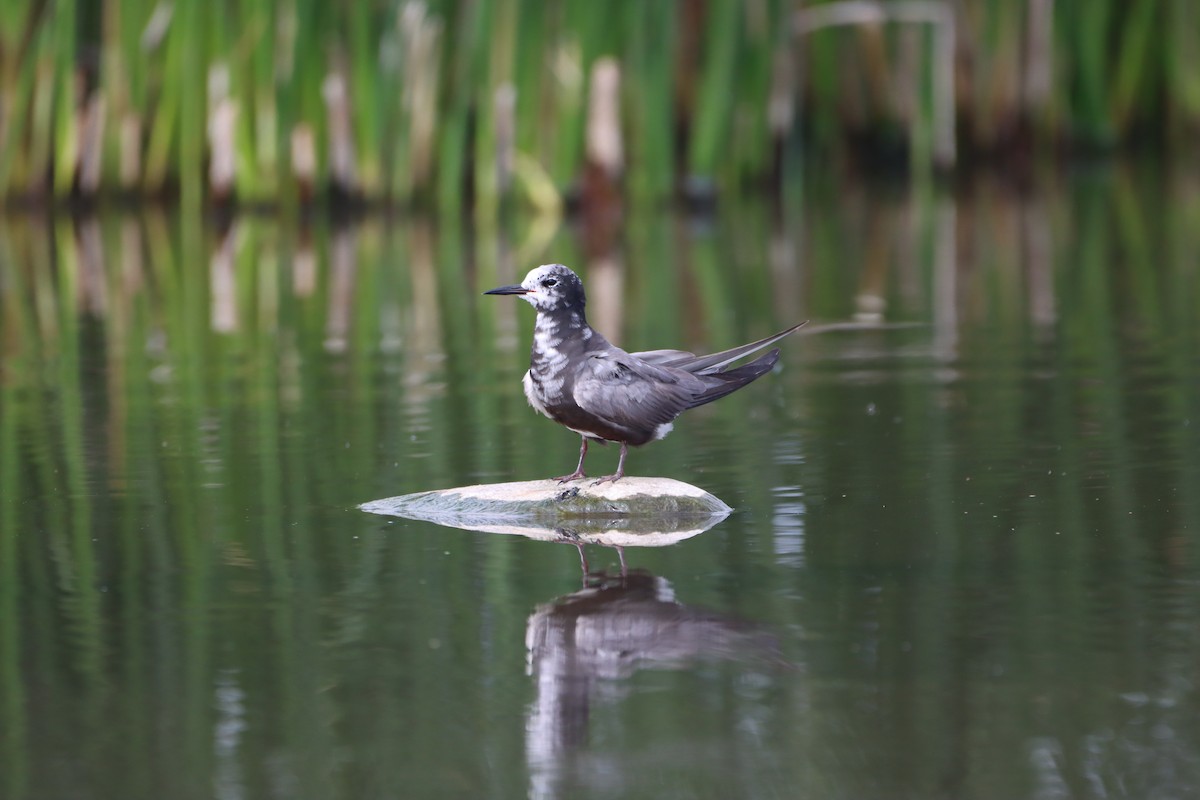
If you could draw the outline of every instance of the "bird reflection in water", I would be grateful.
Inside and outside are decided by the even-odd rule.
[[[583,586],[587,589],[593,577],[602,580],[606,577],[603,572],[594,575],[591,571],[585,547],[589,542],[589,537],[584,533],[568,527],[556,527],[555,532],[559,541],[574,545],[578,551],[582,573]],[[616,551],[620,567],[620,576],[623,578],[627,576],[628,572],[624,546],[616,544],[608,544],[612,549]]]
[[[678,602],[670,582],[641,569],[622,570],[621,574],[585,573],[585,588],[538,607],[528,619],[526,631],[528,670],[536,683],[536,693],[527,715],[526,751],[531,783],[530,797],[558,797],[558,781],[576,753],[587,743],[590,712],[594,703],[611,703],[623,696],[622,682],[641,669],[685,669],[701,661],[750,660],[785,667],[775,636],[742,619]]]

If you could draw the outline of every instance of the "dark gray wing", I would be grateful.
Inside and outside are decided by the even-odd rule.
[[[660,366],[678,369],[694,374],[711,374],[731,363],[764,348],[789,335],[808,322],[806,321],[763,339],[709,355],[698,356],[682,351],[660,350],[631,354],[634,356]]]
[[[613,349],[589,353],[576,374],[573,391],[573,399],[584,410],[614,426],[634,431],[651,431],[657,426],[671,421],[691,405],[694,397],[706,388],[703,382],[687,373],[660,367],[613,347]]]

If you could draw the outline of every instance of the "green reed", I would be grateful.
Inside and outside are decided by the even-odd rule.
[[[929,148],[934,39],[923,25],[870,22],[795,34],[796,15],[834,2],[795,5],[779,0],[729,0],[550,4],[524,0],[386,0],[333,5],[309,0],[268,0],[262,3],[102,0],[94,10],[63,0],[13,0],[0,9],[0,196],[14,198],[125,193],[176,196],[193,208],[206,198],[290,204],[331,189],[362,200],[426,204],[453,211],[473,197],[481,216],[491,217],[512,196],[546,206],[545,192],[569,193],[585,172],[589,77],[598,57],[617,57],[621,66],[624,184],[633,198],[666,198],[688,178],[730,189],[772,175],[781,140],[802,141],[803,153],[844,158],[879,152],[929,172],[937,155]],[[1187,0],[1052,3],[981,0],[958,8],[958,144],[962,150],[998,159],[1031,143],[1042,153],[1060,152],[1063,145],[1103,149],[1186,140],[1200,125],[1200,15]],[[229,165],[232,185],[217,173]]]

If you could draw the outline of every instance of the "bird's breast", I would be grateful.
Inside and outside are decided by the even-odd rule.
[[[574,335],[578,332],[570,326],[565,327],[558,322],[540,314],[535,327],[530,368],[525,377],[524,383],[527,399],[535,409],[552,418],[557,418],[556,410],[567,404],[572,404],[570,380],[572,372],[572,355],[579,347]]]
[[[561,405],[565,398],[564,385],[565,381],[561,378],[554,378],[543,374],[532,368],[525,375],[523,381],[524,391],[530,405],[538,412],[554,420],[555,416],[551,409]]]

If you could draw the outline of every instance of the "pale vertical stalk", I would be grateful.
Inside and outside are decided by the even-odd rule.
[[[1053,227],[1046,201],[1041,193],[1033,193],[1029,201],[1020,206],[1022,235],[1027,288],[1027,307],[1031,323],[1049,338],[1053,333],[1053,328],[1058,318],[1055,277]]]
[[[502,199],[508,195],[512,186],[516,145],[516,124],[515,113],[517,101],[517,90],[510,82],[497,87],[493,96],[493,112],[495,132],[495,177],[497,193]]]
[[[856,322],[862,323],[879,324],[885,319],[887,304],[885,292],[892,260],[892,240],[887,234],[888,224],[886,207],[875,206],[869,209],[865,235],[865,247],[857,292],[854,299],[855,309],[853,317]]]
[[[618,181],[624,169],[624,148],[621,129],[620,104],[621,73],[619,63],[613,58],[597,59],[592,68],[588,101],[588,110],[586,134],[586,156],[589,163],[600,169],[610,181]]]
[[[408,73],[415,76],[410,103],[409,161],[411,186],[410,191],[425,191],[431,187],[437,142],[436,138],[440,119],[438,104],[439,66],[441,62],[442,26],[440,21],[426,18],[410,39],[412,57]]]
[[[955,128],[955,43],[956,39],[954,13],[944,5],[934,24],[934,52],[931,65],[933,70],[933,156],[935,164],[942,169],[952,169],[956,163],[957,151]]]
[[[1051,111],[1052,92],[1054,68],[1054,0],[1028,0],[1026,33],[1025,60],[1022,88],[1023,114],[1028,121],[1035,123],[1039,133],[1045,133],[1044,127],[1048,122]]]
[[[73,2],[55,4],[55,13],[51,24],[55,39],[54,68],[56,73],[55,108],[54,112],[55,144],[53,192],[58,197],[64,197],[71,192],[79,162],[79,97],[80,87],[76,74],[76,7]]]
[[[317,182],[317,159],[316,136],[312,127],[306,123],[298,123],[292,130],[290,141],[291,169],[300,202],[309,202],[315,193]]]
[[[301,234],[295,245],[291,267],[292,276],[291,289],[294,296],[298,298],[310,298],[316,292],[318,281],[318,265],[317,254],[311,234],[306,231]]]
[[[237,176],[237,150],[235,142],[238,111],[237,102],[229,96],[230,80],[228,67],[222,62],[211,64],[208,73],[208,118],[207,131],[209,158],[209,187],[212,198],[219,202],[226,201],[233,195]]]
[[[621,74],[619,64],[615,59],[606,57],[595,61],[591,74],[586,135],[586,161],[582,183],[582,210],[585,217],[586,249],[589,260],[608,257],[613,249],[618,233],[622,210],[621,182],[624,171],[624,147],[620,122],[620,96]]]
[[[213,252],[209,266],[210,286],[209,290],[211,306],[210,313],[210,327],[214,332],[222,334],[232,334],[239,330],[238,307],[238,295],[236,277],[236,256],[240,227],[235,221],[228,229]]]
[[[333,67],[322,83],[322,96],[326,102],[329,146],[329,168],[331,181],[335,187],[349,194],[358,194],[361,188],[358,176],[347,83],[340,65],[341,59],[335,57]]]
[[[118,180],[121,188],[130,191],[135,189],[143,175],[141,138],[142,134],[141,116],[131,113],[122,117],[119,129],[118,145],[119,149],[118,166]]]
[[[79,191],[85,195],[94,195],[99,191],[102,177],[104,132],[105,128],[107,106],[106,97],[99,91],[95,91],[90,97],[83,114],[80,129]]]
[[[954,200],[950,198],[943,198],[935,201],[934,218],[933,290],[934,296],[934,332],[933,349],[936,357],[943,362],[949,364],[957,358],[959,329],[958,289],[957,212]]]
[[[353,304],[357,273],[357,243],[356,228],[351,225],[341,225],[334,230],[330,250],[330,279],[329,298],[324,345],[327,353],[344,353],[348,344],[348,336],[352,320]]]
[[[102,319],[107,318],[110,307],[110,302],[101,231],[98,219],[94,216],[88,216],[79,221],[77,229],[80,275],[80,292],[82,309],[94,317]]]

